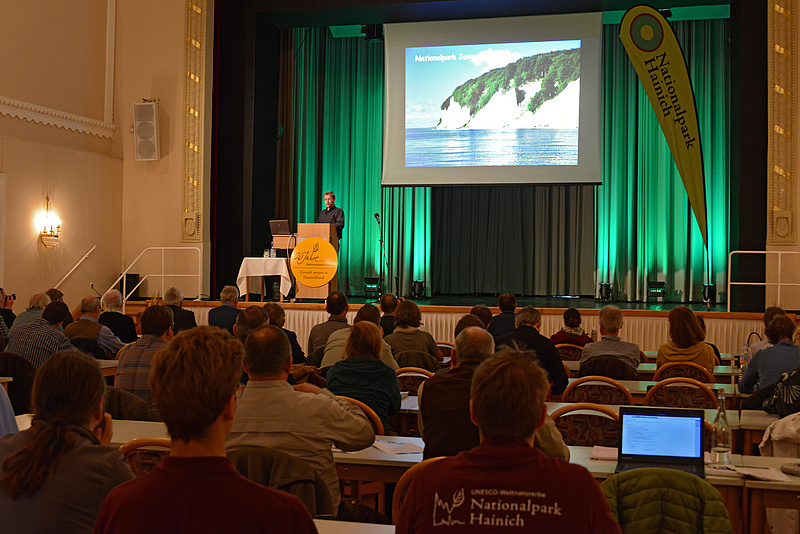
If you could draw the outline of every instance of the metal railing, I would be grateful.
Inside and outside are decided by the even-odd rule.
[[[161,290],[160,294],[163,298],[165,291],[165,278],[190,277],[197,278],[197,291],[198,299],[202,292],[202,253],[200,248],[196,247],[148,247],[141,252],[137,257],[110,286],[109,290],[113,288],[122,280],[121,286],[123,297],[123,303],[122,312],[125,313],[125,304],[130,296],[139,288],[144,281],[152,277],[161,279]],[[196,273],[188,274],[179,274],[165,273],[165,253],[168,251],[195,251],[197,254],[197,268]],[[161,251],[161,268],[160,273],[153,273],[147,274],[141,278],[137,284],[128,292],[125,277],[145,254],[152,251]]]
[[[762,286],[767,287],[774,286],[778,288],[777,301],[777,306],[781,307],[781,291],[783,287],[800,287],[800,283],[786,282],[781,282],[782,266],[783,257],[786,255],[800,256],[800,252],[794,251],[761,251],[737,250],[729,252],[728,259],[728,277],[727,292],[728,298],[727,307],[727,311],[731,312],[731,286],[735,285],[744,286]],[[735,254],[742,255],[778,255],[777,276],[777,282],[733,282],[731,269],[732,259]]]

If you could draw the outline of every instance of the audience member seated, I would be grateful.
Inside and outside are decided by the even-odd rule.
[[[401,352],[413,350],[425,352],[438,359],[438,348],[435,340],[430,333],[418,329],[422,323],[420,310],[416,303],[408,300],[404,300],[398,304],[395,314],[395,331],[385,338],[395,356]]]
[[[527,306],[516,313],[515,319],[516,329],[513,333],[502,337],[495,342],[497,347],[517,348],[523,351],[533,351],[539,364],[546,372],[552,385],[552,395],[560,395],[566,387],[568,379],[559,353],[551,341],[539,332],[541,324],[541,315],[539,311],[531,306]]]
[[[336,291],[330,294],[326,300],[326,310],[329,314],[328,320],[313,327],[309,335],[308,344],[308,354],[307,358],[310,364],[319,367],[322,359],[324,348],[330,335],[334,332],[341,329],[348,328],[347,318],[348,304],[347,298],[342,292]]]
[[[493,316],[491,310],[487,306],[483,304],[480,304],[473,306],[469,313],[478,317],[479,317],[482,322],[485,329],[489,329]]]
[[[551,342],[555,345],[567,343],[583,347],[592,341],[591,337],[587,335],[581,326],[581,316],[579,311],[575,308],[569,308],[563,313],[564,325],[561,330],[554,334],[550,338]]]
[[[465,315],[461,317],[454,328],[454,339],[456,339],[461,332],[467,328],[472,327],[477,327],[486,330],[485,324],[482,319],[478,316],[470,313]]]
[[[293,387],[286,382],[292,366],[289,341],[281,329],[274,325],[266,325],[251,333],[245,343],[245,358],[244,367],[251,378],[238,399],[238,410],[226,443],[228,451],[251,446],[265,446],[283,451],[308,462],[324,479],[333,499],[334,507],[338,507],[340,500],[339,484],[331,448],[335,447],[347,451],[361,450],[371,445],[375,438],[370,422],[359,408],[345,400],[336,398],[330,391],[305,383]]]
[[[344,358],[344,352],[347,339],[351,330],[349,327],[346,329],[341,329],[334,332],[329,336],[328,341],[325,347],[324,355],[319,367],[323,369],[334,365]],[[358,311],[354,319],[354,324],[366,320],[378,326],[381,318],[380,312],[376,306],[369,304],[365,304]],[[386,342],[382,340],[382,349],[380,352],[380,360],[394,370],[400,368],[392,355],[391,347]]]
[[[119,338],[122,343],[130,343],[138,340],[135,323],[133,318],[120,312],[122,308],[123,299],[122,295],[119,291],[112,289],[107,292],[101,299],[101,306],[103,310],[98,319],[99,324],[106,326]]]
[[[233,326],[240,311],[237,307],[238,298],[239,296],[237,286],[227,285],[223,287],[220,296],[221,306],[211,309],[208,314],[208,325],[226,329],[229,333],[233,334]]]
[[[103,397],[105,384],[97,362],[85,354],[72,350],[53,355],[36,373],[32,396],[34,416],[30,429],[0,438],[0,460],[2,467],[0,478],[0,532],[48,533],[91,532],[104,498],[113,487],[134,477],[118,449],[109,446],[113,432],[111,417],[104,411]]]
[[[513,351],[505,351],[483,362],[476,370],[471,385],[470,419],[479,427],[480,445],[453,457],[444,458],[420,468],[410,484],[397,521],[396,532],[422,534],[453,531],[453,524],[459,533],[503,531],[528,532],[577,533],[621,533],[595,480],[586,468],[547,455],[533,447],[535,430],[542,426],[547,416],[545,402],[549,389],[548,380],[541,368],[527,356]]]
[[[3,318],[1,316],[0,319],[0,338],[8,338],[9,334],[9,330]],[[5,349],[5,347],[1,347],[0,350],[1,351]]]
[[[59,302],[64,302],[63,297],[63,292],[55,288],[51,288],[44,293],[50,298],[50,302],[61,301]],[[73,322],[74,320],[71,313],[68,313],[62,323],[62,329]]]
[[[13,325],[8,325],[12,333],[17,328],[31,323],[40,318],[44,309],[50,302],[50,298],[46,294],[38,293],[30,297],[28,309],[15,317]]]
[[[225,441],[237,411],[236,391],[242,367],[242,344],[226,332],[210,327],[202,326],[177,335],[152,361],[151,390],[159,414],[166,424],[171,440],[171,451],[159,465],[140,477],[117,488],[109,494],[100,511],[95,528],[95,533],[216,532],[260,533],[265,532],[316,533],[312,519],[299,499],[286,493],[254,483],[241,476],[225,455]]]
[[[775,306],[771,306],[766,309],[763,315],[763,319],[765,330],[771,324],[775,317],[779,315],[786,315],[786,312],[782,308]],[[767,338],[755,342],[750,345],[750,351],[752,355],[763,349],[773,346]]]
[[[270,324],[280,327],[289,339],[291,347],[292,357],[292,363],[295,365],[309,363],[298,341],[298,338],[296,333],[285,328],[286,317],[284,309],[280,304],[273,302],[264,303],[264,308],[267,312]]]
[[[166,290],[164,297],[164,302],[173,311],[174,325],[174,333],[176,334],[184,330],[188,330],[197,326],[195,315],[193,311],[182,308],[183,297],[182,293],[178,288],[173,286]]]
[[[152,305],[145,309],[140,318],[142,337],[134,343],[127,345],[120,350],[117,356],[119,361],[114,384],[116,388],[132,393],[146,402],[152,419],[159,420],[151,394],[149,379],[153,358],[158,351],[166,346],[173,337],[172,327],[173,321],[172,311],[168,306]]]
[[[32,322],[19,327],[10,333],[6,351],[25,358],[37,369],[51,356],[57,352],[73,350],[75,348],[60,328],[61,323],[69,311],[66,304],[62,302],[55,302],[47,305],[41,316]]]
[[[384,337],[392,333],[395,328],[394,312],[398,304],[398,298],[393,294],[387,293],[382,295],[380,301],[380,308],[383,313],[383,315],[380,320],[380,326],[383,332]]]
[[[354,324],[347,339],[344,352],[345,359],[338,361],[326,372],[327,388],[336,395],[351,397],[364,403],[374,410],[381,420],[385,429],[388,429],[388,418],[399,412],[401,404],[399,383],[395,371],[382,361],[380,355],[383,345],[382,332],[376,324],[366,320]]]
[[[265,308],[256,305],[252,305],[239,312],[233,328],[236,337],[244,346],[247,336],[258,328],[264,325],[271,323],[269,316]],[[240,381],[241,384],[246,384],[249,380],[248,374],[243,369]]]
[[[7,327],[11,328],[16,318],[16,315],[13,311],[13,305],[15,301],[15,297],[12,295],[7,295],[4,290],[0,287],[0,316],[4,321]]]
[[[599,331],[601,335],[601,340],[585,345],[580,361],[580,366],[583,367],[586,362],[593,358],[604,356],[617,358],[636,370],[641,360],[640,348],[636,344],[622,341],[618,334],[623,325],[623,313],[617,306],[609,305],[602,308],[599,313]]]
[[[498,306],[501,312],[499,315],[494,316],[488,328],[489,332],[497,342],[499,338],[512,333],[515,331],[515,313],[517,304],[514,295],[507,293],[503,293],[498,298]]]
[[[794,321],[785,315],[777,315],[767,328],[765,334],[773,346],[761,350],[752,357],[743,376],[738,384],[739,393],[755,393],[779,381],[783,373],[788,373],[800,367],[800,348],[792,342],[796,327]]]
[[[473,424],[469,414],[470,387],[475,370],[481,362],[493,356],[495,347],[493,338],[483,327],[473,326],[465,329],[457,335],[451,355],[453,368],[445,375],[437,375],[422,382],[417,391],[419,405],[418,426],[425,445],[423,455],[425,459],[438,456],[451,456],[479,445],[478,428]],[[546,418],[543,426],[535,432],[533,446],[552,456],[569,460],[569,451],[551,418]]]
[[[705,343],[711,347],[714,352],[715,356],[715,365],[721,365],[721,355],[718,347],[714,344],[705,341]],[[704,338],[707,337],[707,330],[705,322],[702,316],[698,315],[694,315],[698,321],[703,332]]]
[[[706,368],[709,372],[713,372],[715,360],[713,349],[704,342],[704,334],[696,317],[687,307],[679,306],[670,310],[668,317],[670,342],[662,345],[659,349],[657,355],[657,367],[669,362],[694,362]]]
[[[67,326],[64,330],[65,335],[71,340],[78,338],[94,341],[110,355],[115,355],[123,345],[122,341],[107,327],[98,322],[101,310],[100,299],[95,296],[86,296],[81,302],[79,319]]]

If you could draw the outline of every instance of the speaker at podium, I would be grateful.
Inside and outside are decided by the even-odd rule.
[[[326,299],[331,292],[338,290],[338,240],[336,227],[329,223],[300,223],[298,226],[297,243],[292,254],[290,263],[292,272],[296,279],[296,298],[303,299]]]

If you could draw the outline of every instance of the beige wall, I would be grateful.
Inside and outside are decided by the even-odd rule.
[[[180,246],[182,155],[183,50],[185,3],[176,1],[116,0],[115,49],[114,59],[113,130],[109,138],[19,118],[11,113],[0,114],[0,174],[5,175],[5,198],[1,199],[4,242],[0,239],[0,285],[18,296],[15,312],[23,311],[30,295],[55,285],[94,244],[97,249],[61,286],[70,307],[76,307],[81,297],[91,293],[90,282],[102,293],[140,252],[147,246]],[[59,4],[38,0],[19,2],[0,0],[0,57],[4,72],[19,72],[19,76],[0,76],[0,96],[100,122],[105,120],[106,31],[109,0],[82,0]],[[155,162],[136,162],[133,157],[132,104],[144,98],[160,100],[162,160]],[[33,217],[42,208],[47,194],[64,225],[60,244],[47,250],[38,240]],[[180,259],[166,263],[171,272],[184,272],[197,262]],[[184,280],[178,282],[187,295],[195,296],[197,283]],[[137,270],[142,273],[161,266],[160,257]],[[160,294],[160,281],[150,290]]]

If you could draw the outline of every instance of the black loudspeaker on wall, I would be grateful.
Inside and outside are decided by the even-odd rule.
[[[137,103],[133,104],[135,154],[135,161],[156,161],[160,159],[160,148],[158,119],[159,113],[159,106],[157,101],[150,101],[149,102]]]

